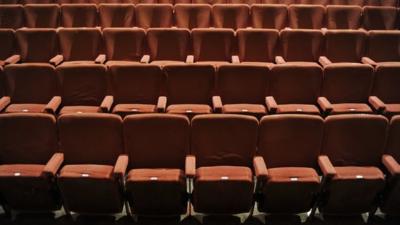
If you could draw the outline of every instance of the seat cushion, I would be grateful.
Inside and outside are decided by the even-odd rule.
[[[199,61],[194,63],[197,63],[195,64],[208,65],[213,65],[215,67],[219,67],[221,65],[225,65],[230,64],[230,62],[224,61]]]
[[[217,166],[213,167],[202,167],[197,169],[194,183],[193,202],[194,208],[196,212],[207,213],[220,213],[233,214],[245,212],[248,212],[252,205],[253,195],[253,178],[251,169],[246,167],[226,166]]]
[[[262,196],[259,201],[258,207],[260,211],[271,213],[290,213],[295,214],[309,211],[312,206],[319,189],[320,181],[318,174],[313,168],[297,167],[281,167],[277,168],[268,169],[268,177],[267,181],[263,187]]]
[[[400,104],[385,104],[386,105],[385,114],[385,115],[389,117],[389,118],[395,115],[396,115],[400,114]]]
[[[347,167],[335,167],[336,172],[337,172],[336,176],[333,177],[333,180],[346,180],[351,179],[349,180],[360,179],[368,179],[372,180],[379,179],[384,179],[384,175],[379,168],[373,167],[357,167],[349,166]]]
[[[105,165],[101,165],[86,164],[82,165],[67,165],[63,167],[61,171],[59,176],[63,178],[92,178],[107,179],[111,178],[113,171],[114,167],[113,166]]]
[[[0,165],[0,177],[40,177],[42,174],[45,165],[31,164],[6,164],[4,165]]]
[[[312,114],[319,115],[320,113],[320,112],[317,106],[309,104],[281,104],[283,105],[278,105],[277,109],[277,113],[282,114],[296,113],[299,114]]]
[[[271,68],[271,66],[272,68],[275,64],[271,62],[241,62],[240,65],[258,66],[267,67]]]
[[[10,113],[24,112],[35,113],[43,113],[46,106],[45,104],[11,104],[6,108],[5,112]]]
[[[357,113],[373,113],[373,111],[367,104],[359,103],[344,103],[340,104],[332,104],[332,107],[333,109],[331,113],[334,114],[338,114]]]
[[[143,64],[137,61],[121,61],[115,60],[111,60],[109,61],[108,61],[104,64],[109,67],[119,65],[117,66],[122,65],[138,65]]]
[[[151,104],[119,104],[114,107],[112,112],[119,115],[124,116],[131,114],[144,113],[151,113],[156,112],[156,106]]]
[[[84,64],[95,64],[95,61],[93,60],[82,60],[78,61],[66,61],[62,62],[61,66],[62,65],[75,65],[79,64],[77,65]]]
[[[290,61],[283,64],[286,65],[290,65],[297,66],[295,65],[304,66],[308,66],[313,67],[317,66],[317,67],[321,66],[319,64],[315,62],[299,61]]]
[[[183,114],[208,114],[212,112],[212,110],[210,106],[209,105],[201,104],[175,104],[167,107],[166,111],[168,112],[166,113]]]
[[[178,215],[186,212],[186,204],[187,200],[186,189],[186,182],[184,172],[179,169],[133,169],[128,173],[126,186],[128,199],[135,212],[136,213],[142,215]]]
[[[157,60],[153,61],[149,64],[152,64],[157,65],[162,67],[169,64],[175,64],[173,65],[180,64],[185,64],[185,62],[181,61],[165,60]]]
[[[224,113],[243,114],[259,116],[265,115],[266,113],[266,107],[260,104],[225,104],[227,105],[223,105],[222,112]]]
[[[60,110],[59,114],[62,115],[60,114],[78,113],[99,113],[101,112],[101,108],[97,106],[65,106]]]

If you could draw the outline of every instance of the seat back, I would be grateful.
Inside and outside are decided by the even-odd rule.
[[[162,95],[165,88],[165,83],[166,81],[165,76],[160,67],[155,65],[116,65],[109,68],[111,76],[114,101],[117,104],[125,103],[148,104],[156,104],[158,97]]]
[[[192,119],[191,134],[191,154],[196,156],[196,167],[215,166],[242,166],[251,167],[253,158],[255,154],[257,142],[258,122],[256,118],[254,117],[242,115],[202,115],[196,116]]]
[[[87,113],[85,114],[69,114],[61,115],[58,120],[58,124],[60,144],[60,149],[64,154],[64,164],[91,164],[114,165],[119,155],[124,152],[122,128],[122,120],[119,116],[111,114],[91,113]]]
[[[167,65],[164,67],[164,71],[167,77],[167,82],[166,89],[168,100],[168,104],[210,104],[214,89],[215,79],[215,71],[213,65],[199,65],[193,64],[191,65]]]
[[[24,12],[26,20],[26,27],[31,28],[57,28],[58,26],[60,9],[58,5],[56,4],[29,4],[24,6]]]
[[[125,151],[130,157],[129,168],[176,168],[184,170],[185,166],[185,158],[189,151],[190,145],[189,143],[190,123],[186,116],[181,115],[159,114],[147,114],[145,115],[132,115],[125,117],[123,124],[125,147]]]
[[[133,4],[100,4],[98,8],[99,12],[99,23],[102,28],[115,27],[132,27],[134,24],[135,13],[135,8]]]
[[[254,4],[251,7],[252,26],[255,28],[261,28],[276,29],[280,30],[285,28],[287,25],[287,18],[288,14],[287,10],[287,6],[282,4],[276,5]]]
[[[320,55],[321,55],[324,37],[322,32],[318,30],[282,30],[280,33],[280,37],[282,53],[283,58],[287,61],[300,61],[317,62]]]
[[[324,121],[320,116],[308,115],[296,115],[275,115],[263,117],[260,122],[257,154],[263,157],[268,168],[281,167],[303,167],[318,168],[317,159],[320,153],[322,144]]]
[[[244,28],[248,26],[248,21],[250,10],[248,5],[246,4],[217,4],[212,7],[212,14],[214,27],[219,28],[229,28],[233,29]]]
[[[358,6],[342,6],[328,5],[327,7],[326,5],[327,28],[330,29],[356,29],[360,28],[361,18],[362,12],[362,8]]]
[[[395,30],[398,24],[398,11],[396,7],[392,7],[388,6],[387,7],[379,6],[365,6],[363,12],[363,27],[367,30]]]
[[[64,27],[96,27],[97,25],[97,6],[94,4],[65,4],[61,5],[61,25]]]
[[[23,29],[17,30],[15,34],[18,42],[21,59],[22,62],[38,62],[49,63],[50,59],[57,55],[57,45],[58,47],[57,33],[55,29],[47,28],[33,28],[29,29]]]
[[[23,6],[21,5],[0,5],[0,28],[5,28],[16,29],[20,28],[24,26],[24,17]]]
[[[86,60],[90,61],[95,60],[99,53],[102,42],[102,39],[100,30],[96,28],[62,28],[58,30],[59,45],[60,53],[64,56],[64,60],[67,61]]]
[[[386,118],[379,115],[354,114],[352,115],[341,115],[329,116],[325,121],[324,132],[324,136],[321,155],[327,155],[334,166],[381,166],[381,157],[384,151],[385,143],[387,134],[388,122]]]
[[[188,49],[190,41],[190,31],[184,28],[149,28],[147,32],[147,42],[150,54],[150,58],[153,60],[170,60],[185,61],[187,56],[189,53]]]
[[[105,48],[105,52],[108,60],[138,61],[140,61],[141,57],[143,56],[145,39],[145,31],[140,28],[105,28],[103,31],[103,35]]]
[[[136,24],[137,26],[142,28],[147,29],[151,27],[171,27],[173,22],[172,23],[173,17],[173,6],[170,4],[140,4],[136,5],[136,12],[135,10],[136,17]]]
[[[296,3],[299,4],[304,4],[319,5],[325,5],[329,4],[329,0],[297,0]]]
[[[279,32],[274,29],[238,29],[236,33],[238,41],[238,54],[240,61],[261,62],[274,62],[277,54],[277,49],[279,38]]]
[[[369,31],[368,40],[368,49],[366,55],[372,59],[377,62],[393,62],[400,61],[400,49],[393,46],[399,46],[400,42],[400,31]]]
[[[396,7],[398,3],[398,1],[396,0],[383,0],[385,1],[379,0],[366,0],[366,1],[365,5],[372,6],[389,6]]]
[[[234,32],[232,29],[222,28],[218,29],[202,28],[192,29],[193,54],[195,61],[231,61],[231,57],[233,45],[234,37]]]
[[[328,30],[325,34],[325,55],[333,62],[357,62],[357,63],[361,62],[361,58],[364,54],[365,50],[366,39],[367,35],[366,32],[359,30]]]
[[[246,103],[251,104],[260,104],[264,105],[265,100],[265,96],[267,96],[267,91],[269,80],[269,76],[270,70],[268,67],[260,66],[232,65],[221,65],[218,70],[217,79],[216,90],[217,94],[221,97],[224,104]]]
[[[353,5],[362,6],[360,7],[364,6],[365,0],[330,0],[330,4],[333,5]]]
[[[175,12],[174,14],[175,18],[176,26],[180,28],[185,28],[189,29],[198,28],[206,28],[210,27],[211,10],[211,6],[207,4],[176,4],[174,8]]]
[[[390,155],[394,157],[394,159],[398,162],[400,162],[400,139],[398,138],[400,134],[400,116],[395,116],[391,118],[390,124],[388,138],[385,153]]]
[[[49,114],[19,113],[13,113],[11,114],[1,114],[0,117],[0,164],[46,164],[51,157],[58,149],[56,120],[54,116]]]
[[[14,54],[15,54],[16,50],[16,46],[15,33],[12,29],[0,29],[0,61],[3,61]]]
[[[298,4],[300,5],[290,5],[288,8],[289,27],[295,29],[320,29],[325,26],[324,24],[325,8],[321,5],[304,5]]]

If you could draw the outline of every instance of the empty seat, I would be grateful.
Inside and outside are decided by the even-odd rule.
[[[207,114],[212,112],[211,105],[215,81],[215,71],[213,65],[198,65],[194,64],[186,65],[175,65],[171,64],[164,67],[167,78],[166,97],[167,95],[167,104],[166,113],[185,114],[189,116],[192,116],[196,114]]]
[[[100,29],[94,28],[62,28],[58,30],[59,48],[60,55],[57,56],[53,63],[57,65],[63,62],[63,64],[84,64],[103,63],[105,60],[105,56],[100,54],[100,50],[102,42],[101,32]]]
[[[103,31],[103,36],[104,40],[105,50],[107,60],[106,65],[111,66],[117,64],[127,64],[138,63],[142,61],[144,62],[149,60],[142,59],[144,54],[144,46],[146,38],[144,29],[138,28],[105,28]]]
[[[266,100],[267,108],[269,113],[287,114],[288,113],[311,114],[320,114],[319,110],[317,106],[317,100],[320,95],[323,77],[322,69],[318,65],[286,64],[282,64],[273,67],[271,70],[271,75],[268,96]]]
[[[162,66],[166,64],[173,63],[184,63],[189,52],[188,50],[190,42],[190,30],[183,28],[149,28],[146,35],[147,39],[147,43],[149,50],[151,63]]]
[[[5,5],[6,4],[18,4],[18,1],[20,0],[4,0],[0,3],[3,4]]]
[[[385,154],[382,158],[382,162],[385,167],[387,171],[386,177],[387,181],[386,190],[385,190],[380,203],[380,210],[387,215],[395,216],[399,215],[399,211],[398,206],[400,202],[399,193],[399,185],[400,163],[399,165],[400,159],[399,149],[400,145],[399,139],[400,129],[400,116],[396,116],[391,119],[390,124],[388,139],[386,147]]]
[[[246,4],[217,4],[212,7],[212,15],[214,27],[219,28],[229,28],[233,29],[244,28],[248,26],[249,10],[249,6]]]
[[[363,10],[363,27],[367,30],[393,30],[397,28],[398,26],[397,20],[398,16],[397,17],[398,10],[394,7],[388,7],[370,6],[366,6]]]
[[[366,0],[366,1],[365,5],[368,6],[389,6],[396,7],[398,3],[398,1],[396,0],[382,0],[384,1],[380,0]]]
[[[376,115],[367,115],[342,115],[330,116],[325,120],[324,137],[321,154],[318,160],[321,170],[324,176],[325,183],[319,206],[319,211],[325,215],[333,214],[338,215],[352,215],[370,212],[375,209],[377,205],[378,195],[383,189],[385,184],[384,175],[379,168],[381,164],[381,157],[384,151],[386,137],[388,124],[387,119],[382,116]]]
[[[4,70],[7,90],[7,96],[3,97],[0,101],[1,102],[8,100],[9,105],[2,105],[8,107],[0,108],[0,110],[9,113],[25,112],[40,113],[46,112],[55,114],[61,102],[60,97],[56,97],[58,94],[58,82],[54,67],[48,64],[15,64],[7,66]]]
[[[320,30],[297,29],[293,30],[282,30],[280,33],[280,37],[282,57],[278,57],[277,62],[279,64],[285,63],[307,65],[317,66],[318,59],[321,54],[324,41],[323,33]]]
[[[194,178],[194,189],[192,195],[192,202],[195,212],[211,214],[232,214],[248,212],[253,205],[253,191],[254,186],[252,170],[252,159],[256,153],[258,123],[257,119],[253,117],[244,115],[202,115],[194,117],[192,121],[191,138],[191,147],[192,161],[190,168],[191,173]]]
[[[29,4],[24,6],[24,10],[26,21],[26,27],[31,28],[56,28],[58,27],[59,19],[59,13],[60,7],[56,4]]]
[[[98,8],[99,12],[99,24],[102,28],[115,27],[132,27],[134,23],[135,15],[134,11],[135,9],[133,4],[100,4]]]
[[[237,65],[233,64],[231,65],[221,65],[218,71],[216,89],[217,96],[213,96],[213,101],[214,111],[218,112],[234,114],[244,114],[253,115],[259,118],[266,114],[265,99],[267,95],[267,90],[270,70],[267,66],[243,65]]]
[[[71,27],[96,27],[97,25],[97,6],[94,4],[64,4],[62,5],[61,6],[61,26],[66,28]]]
[[[55,1],[53,0],[20,0],[20,4],[25,4],[23,5],[30,4],[48,4],[55,3]]]
[[[160,216],[185,214],[187,209],[187,199],[185,168],[185,157],[189,153],[190,145],[190,121],[184,116],[180,115],[158,114],[147,114],[145,115],[132,115],[125,118],[123,122],[125,146],[125,152],[129,155],[131,159],[128,166],[129,172],[127,177],[126,186],[127,197],[131,207],[136,215]]]
[[[365,0],[330,0],[330,4],[333,5],[353,5],[362,6],[360,7],[364,6]]]
[[[258,203],[258,209],[263,212],[269,213],[292,214],[301,213],[309,211],[313,206],[320,188],[320,180],[317,172],[318,166],[317,161],[322,143],[324,122],[322,118],[318,116],[306,115],[276,115],[263,117],[260,122],[259,133],[258,148],[257,155],[254,159],[254,166],[258,183],[256,193],[261,194]]]
[[[52,211],[59,210],[61,206],[60,196],[57,190],[55,179],[59,168],[63,161],[63,155],[57,152],[58,146],[56,120],[54,116],[45,114],[24,113],[24,114],[17,113],[15,114],[0,114],[0,139],[1,147],[0,156],[1,160],[0,171],[0,191],[2,198],[3,209],[7,209],[29,211]]]
[[[261,0],[260,3],[265,4],[286,4],[284,5],[296,4],[296,1],[298,0]]]
[[[122,133],[122,121],[119,116],[110,114],[92,114],[73,114],[60,116],[58,120],[59,130],[60,148],[65,157],[64,165],[58,177],[58,182],[60,190],[62,194],[64,209],[68,212],[106,214],[121,212],[124,204],[123,195],[123,182],[128,161],[128,157],[123,155],[124,149]]]
[[[211,63],[217,65],[232,62],[232,57],[231,59],[232,54],[234,38],[234,32],[232,29],[224,28],[215,29],[209,28],[198,28],[192,30],[193,53],[193,57],[188,57],[187,62],[194,62]]]
[[[109,112],[112,106],[113,102],[112,96],[107,96],[108,86],[108,81],[106,67],[107,66],[95,64],[80,64],[74,65],[68,64],[70,65],[62,65],[57,67],[56,70],[61,83],[61,90],[62,104],[63,108],[61,109],[60,114],[73,113],[86,113]]]
[[[296,3],[299,4],[304,4],[319,5],[325,5],[329,4],[329,0],[297,0]]]
[[[277,49],[279,38],[279,34],[278,30],[272,29],[256,29],[238,29],[236,33],[238,42],[238,53],[239,61],[243,64],[248,64],[272,66],[275,59],[277,53]]]
[[[165,88],[165,83],[166,81],[165,76],[160,67],[155,65],[137,64],[139,65],[114,65],[109,68],[111,75],[111,80],[115,105],[112,112],[123,117],[130,114],[144,113],[165,112],[164,98],[159,96],[161,96]]]
[[[321,5],[290,5],[288,8],[289,27],[295,29],[320,29],[324,27],[325,27],[324,20],[325,12],[325,8]]]
[[[12,63],[16,61],[18,61],[18,57],[13,55],[16,53],[16,45],[15,34],[13,30],[11,29],[0,29],[0,66],[4,66],[6,64]]]
[[[273,5],[257,4],[253,4],[251,7],[251,18],[252,26],[255,28],[263,28],[276,29],[280,30],[285,28],[287,25],[287,14],[288,14],[286,5]]]
[[[332,29],[356,29],[360,28],[361,22],[362,8],[358,6],[342,6],[330,5],[326,7],[326,13],[327,27],[325,28]]]
[[[392,46],[398,46],[400,43],[400,31],[369,31],[368,51],[367,54],[368,58],[364,57],[362,62],[375,66],[375,78],[372,93],[372,97],[370,97],[370,105],[379,113],[383,113],[388,117],[398,114],[400,114],[400,95],[398,89],[400,82],[400,78],[399,74],[400,70],[400,52]]]
[[[137,4],[136,7],[135,16],[136,14],[136,25],[141,28],[147,29],[151,27],[171,27],[173,24],[173,6],[170,4]]]
[[[63,4],[99,4],[101,0],[56,0],[60,5]]]
[[[24,15],[23,6],[21,5],[1,5],[0,3],[0,28],[5,28],[16,29],[20,28],[24,26]]]
[[[207,4],[211,5],[216,4],[222,4],[226,3],[227,0],[192,0],[192,3],[197,4]]]
[[[206,28],[210,27],[211,10],[211,6],[207,4],[177,4],[174,8],[175,12],[174,14],[175,18],[176,26],[180,28],[185,28],[189,29],[198,28]]]

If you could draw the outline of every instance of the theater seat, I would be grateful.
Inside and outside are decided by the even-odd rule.
[[[82,213],[108,214],[121,212],[124,204],[123,195],[123,182],[128,161],[128,156],[123,155],[124,150],[122,134],[122,121],[120,117],[116,115],[106,114],[87,114],[72,114],[60,116],[58,120],[60,144],[60,148],[66,159],[58,177],[58,183],[63,199],[64,208],[69,215],[71,212]],[[83,153],[85,157],[81,157]]]
[[[162,92],[165,88],[165,84],[166,78],[160,67],[155,65],[112,65],[109,69],[111,75],[113,94],[115,105],[112,112],[123,117],[130,114],[145,113],[165,112],[164,97],[161,97]]]
[[[364,5],[371,6],[389,6],[396,7],[398,3],[398,1],[396,0],[387,0],[383,1],[379,0],[366,0],[366,4]]]
[[[253,4],[251,7],[251,16],[252,24],[253,28],[262,28],[275,29],[279,30],[284,29],[287,25],[287,18],[288,14],[287,10],[287,6],[282,4],[271,5],[265,4]]]
[[[16,47],[15,32],[11,29],[0,29],[0,66],[2,67],[6,64],[14,63],[14,62],[18,61],[19,56],[15,56],[16,52]]]
[[[166,96],[167,96],[166,103],[166,112],[176,114],[184,114],[191,117],[197,114],[208,114],[213,112],[211,105],[215,82],[215,71],[213,65],[201,65],[193,64],[189,65],[172,64],[164,66],[164,71],[167,77]]]
[[[366,6],[363,10],[363,27],[367,30],[393,30],[397,28],[398,26],[398,10],[394,7],[370,6]]]
[[[0,3],[0,28],[6,28],[13,29],[15,30],[24,26],[24,10],[22,5],[16,5],[18,4],[12,5],[1,5]]]
[[[253,192],[254,186],[252,170],[252,158],[256,153],[258,123],[257,119],[253,117],[244,115],[201,115],[193,118],[192,122],[191,137],[191,152],[192,156],[189,157],[191,176],[193,179],[193,184],[192,202],[195,212],[210,214],[232,214],[248,212],[253,207]]]
[[[1,160],[0,169],[0,193],[2,197],[2,201],[3,209],[9,213],[10,210],[43,212],[55,211],[61,209],[61,201],[55,180],[59,168],[63,162],[63,154],[57,153],[58,149],[56,119],[51,115],[46,114],[24,113],[17,113],[13,114],[0,114],[0,141],[1,145],[0,156]]]
[[[319,165],[324,176],[324,185],[320,199],[319,206],[319,211],[324,215],[355,215],[368,212],[374,212],[378,203],[378,196],[383,190],[385,183],[384,175],[379,168],[381,164],[381,157],[384,150],[387,133],[388,123],[387,119],[379,115],[337,115],[328,117],[325,121],[324,138],[321,155],[318,160]]]
[[[60,10],[59,6],[56,4],[45,4],[41,3],[43,4],[29,4],[24,6],[24,11],[26,27],[31,28],[58,28]]]
[[[260,194],[258,201],[258,209],[263,212],[269,213],[286,214],[295,214],[309,211],[315,203],[320,187],[320,180],[317,172],[318,166],[317,162],[323,137],[323,128],[324,122],[322,118],[318,116],[308,115],[274,115],[263,117],[260,122],[258,146],[257,156],[254,159],[254,166],[257,179],[257,186],[256,193]]]
[[[214,27],[219,28],[230,28],[235,30],[241,28],[246,28],[248,25],[248,20],[250,12],[249,6],[246,4],[215,4],[212,8],[212,13],[213,23]]]
[[[353,5],[362,6],[360,7],[364,6],[365,2],[365,0],[330,0],[330,4],[333,5]]]
[[[61,7],[61,26],[64,27],[68,28],[73,27],[96,27],[97,25],[97,6],[94,4],[62,4]]]
[[[190,145],[190,121],[184,116],[180,115],[158,114],[147,114],[145,115],[132,115],[125,117],[123,125],[124,131],[125,151],[132,159],[128,166],[129,172],[126,183],[126,188],[127,198],[134,213],[140,216],[173,216],[186,213],[188,196],[186,190],[185,157],[189,153]]]
[[[210,27],[211,10],[211,6],[207,4],[176,4],[174,8],[175,12],[174,13],[176,24],[177,27],[182,28],[192,29],[195,28],[206,28]]]
[[[289,27],[295,29],[320,29],[324,27],[325,27],[324,20],[325,12],[325,8],[321,5],[304,5],[298,4],[300,5],[290,5],[288,8]]]
[[[358,6],[353,5],[345,6],[328,5],[327,7],[326,5],[326,11],[327,29],[359,29],[361,25],[362,8]]]
[[[136,21],[136,25],[141,28],[146,29],[150,28],[151,27],[165,27],[163,28],[171,27],[173,23],[172,21],[173,19],[173,6],[170,4],[138,4],[135,9]]]
[[[98,6],[99,16],[99,24],[104,30],[104,28],[113,27],[132,27],[134,24],[135,15],[134,14],[135,8],[133,4],[101,4]]]
[[[218,95],[213,97],[213,106],[215,112],[219,112],[233,114],[243,114],[252,115],[260,118],[266,114],[265,99],[267,95],[267,89],[269,82],[270,68],[266,66],[242,65],[223,65],[218,69],[216,91]]]

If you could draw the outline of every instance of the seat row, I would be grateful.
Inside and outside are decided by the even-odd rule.
[[[394,7],[387,7],[367,6],[363,8],[356,6],[337,6],[329,5],[325,7],[321,5],[289,5],[255,4],[250,7],[245,4],[216,4],[212,6],[205,4],[178,4],[174,6],[170,4],[140,4],[136,5],[130,4],[101,4],[97,6],[93,4],[64,4],[60,6],[53,4],[29,4],[24,6],[20,5],[0,5],[0,28],[6,28],[17,29],[22,27],[35,28],[80,27],[94,27],[99,26],[103,28],[114,27],[138,27],[146,29],[152,27],[170,27],[175,26],[181,28],[206,28],[210,27],[239,29],[248,27],[259,28],[283,29],[287,27],[295,29],[356,29],[363,28],[367,30],[389,30],[398,29],[398,9]]]
[[[109,3],[131,3],[135,4],[146,3],[151,3],[153,4],[158,3],[179,4],[183,3],[188,4],[188,3],[201,4],[235,4],[239,3],[244,4],[278,4],[307,4],[330,5],[347,5],[370,6],[398,6],[398,0],[3,0],[0,4],[46,4],[57,3],[61,4],[80,3],[92,3],[96,4]]]
[[[191,122],[185,116],[160,114],[130,115],[122,119],[116,115],[102,114],[72,114],[60,116],[57,121],[53,115],[28,113],[24,114],[0,114],[0,193],[5,210],[40,211],[59,210],[62,204],[67,213],[98,214],[121,213],[125,201],[129,202],[127,209],[137,215],[157,216],[186,214],[189,199],[195,212],[210,214],[233,214],[249,212],[256,200],[259,211],[274,214],[293,214],[306,212],[313,208],[312,217],[317,207],[323,215],[354,215],[368,212],[373,215],[378,206],[387,215],[399,215],[400,196],[398,190],[400,170],[400,116],[393,117],[389,126],[388,119],[378,115],[342,115],[330,116],[324,120],[317,116],[303,115],[276,115],[263,117],[259,123],[254,117],[239,115],[204,115],[194,117]]]
[[[324,71],[316,65],[279,64],[271,68],[260,65],[246,65],[234,64],[222,65],[215,71],[215,66],[204,64],[168,64],[163,67],[147,64],[113,65],[107,70],[107,66],[96,64],[66,64],[55,68],[48,64],[28,64],[7,65],[4,70],[6,95],[0,99],[0,111],[6,113],[34,112],[39,113],[44,112],[56,114],[112,112],[123,117],[130,114],[164,112],[172,114],[182,114],[192,117],[198,114],[220,113],[253,115],[259,118],[266,114],[310,114],[326,116],[330,114],[341,114],[374,113],[383,114],[389,118],[400,113],[400,94],[398,90],[400,83],[400,73],[386,68],[374,72],[372,67],[368,65],[329,68]]]

